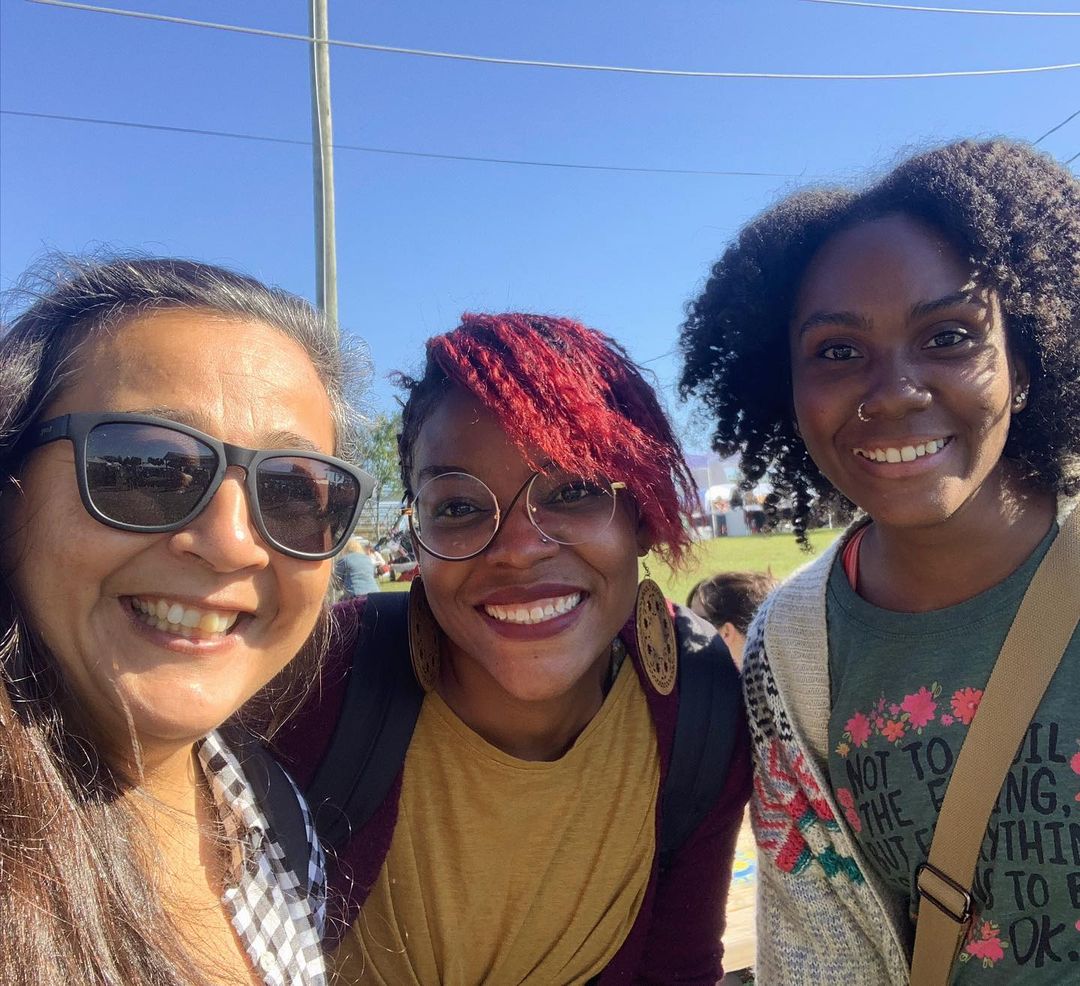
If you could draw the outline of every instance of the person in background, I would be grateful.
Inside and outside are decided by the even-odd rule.
[[[639,557],[653,550],[678,563],[688,546],[687,514],[693,488],[679,445],[650,385],[616,342],[567,318],[510,314],[465,316],[457,328],[429,340],[423,373],[403,380],[407,394],[399,443],[406,508],[422,571],[396,624],[384,607],[400,593],[341,604],[354,629],[333,650],[323,691],[280,737],[280,748],[306,787],[315,789],[335,762],[343,773],[377,744],[340,745],[353,732],[356,705],[380,679],[403,668],[410,690],[377,704],[391,731],[405,733],[407,746],[384,773],[394,781],[366,824],[347,825],[331,881],[342,903],[344,939],[334,962],[342,982],[421,986],[679,983],[713,986],[722,973],[722,933],[734,842],[750,787],[738,674],[711,625],[665,600],[655,582],[639,579]],[[725,740],[725,757],[703,758],[692,776],[704,782],[695,802],[664,799],[663,779],[691,761],[674,758],[681,724],[696,742],[706,730]],[[329,798],[313,798],[320,818],[338,819],[366,780],[347,775]],[[680,686],[696,671],[709,675],[698,688]],[[414,723],[401,710],[417,692]]]
[[[351,538],[344,552],[335,562],[334,573],[341,584],[344,597],[359,597],[378,590],[373,547],[368,540],[361,538]]]
[[[0,335],[0,982],[46,986],[100,983],[165,986],[318,986],[327,982],[321,940],[324,907],[323,860],[306,807],[290,778],[259,745],[316,680],[330,617],[325,602],[333,554],[343,545],[374,483],[344,457],[356,446],[345,358],[325,320],[303,300],[230,271],[193,261],[139,257],[56,263],[25,279],[26,302]]]
[[[370,553],[375,569],[376,579],[381,579],[389,575],[389,566],[383,554],[373,545]]]
[[[714,626],[737,664],[741,669],[747,631],[754,615],[770,593],[780,583],[769,573],[732,571],[720,573],[699,582],[688,593],[687,606]],[[755,936],[756,850],[748,810],[744,815],[736,845],[736,857],[727,915],[728,954],[732,960],[721,986],[734,986],[749,979],[755,950]]]
[[[1080,181],[1045,155],[1022,143],[960,141],[910,158],[868,189],[806,190],[752,220],[718,262],[683,327],[683,389],[703,396],[715,416],[714,447],[741,456],[743,472],[753,482],[767,474],[776,492],[792,502],[796,530],[802,538],[816,501],[842,497],[862,514],[829,550],[774,591],[751,624],[742,668],[755,751],[754,822],[759,844],[758,981],[764,986],[828,983],[907,984],[916,919],[935,905],[919,896],[918,872],[928,855],[946,787],[1007,633],[1038,565],[1074,511],[1080,483]],[[953,986],[1076,982],[1080,949],[1075,817],[1080,735],[1080,632],[1075,632],[1036,712],[986,831],[972,891],[974,914],[950,974]]]
[[[687,607],[714,626],[728,648],[737,665],[741,667],[747,632],[753,617],[768,595],[780,583],[769,573],[731,571],[719,573],[694,585],[687,597]]]

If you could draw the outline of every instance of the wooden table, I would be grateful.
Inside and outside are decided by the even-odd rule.
[[[755,906],[757,868],[755,842],[747,812],[737,840],[732,884],[728,899],[726,928],[723,938],[725,947],[724,960],[725,971],[736,971],[753,966],[756,945]]]

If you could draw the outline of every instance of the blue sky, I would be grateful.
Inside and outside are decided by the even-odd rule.
[[[679,366],[671,353],[685,303],[740,224],[800,184],[868,178],[908,151],[962,136],[1008,135],[1033,140],[1080,108],[1080,71],[908,81],[814,81],[677,78],[478,64],[336,48],[331,51],[335,138],[339,143],[421,152],[628,167],[771,172],[785,177],[648,174],[523,166],[338,151],[335,158],[341,323],[368,341],[376,369],[370,406],[389,409],[395,393],[384,374],[417,367],[425,337],[453,326],[463,310],[528,310],[572,315],[613,335],[652,369],[676,417],[686,417],[673,392]],[[331,37],[382,44],[529,59],[674,69],[828,73],[932,72],[1027,67],[1080,61],[1080,17],[1006,17],[869,9],[787,0],[548,0],[541,4],[488,0],[329,0]],[[0,114],[0,287],[8,287],[43,250],[81,251],[99,246],[186,255],[232,265],[312,298],[314,274],[310,148]],[[307,46],[302,43],[0,0],[0,108],[305,140],[311,133]],[[306,35],[309,5],[301,0],[100,1],[131,9]],[[955,0],[982,9],[1080,12],[1080,5],[1059,0]],[[1080,152],[1079,116],[1039,145],[1063,161]]]

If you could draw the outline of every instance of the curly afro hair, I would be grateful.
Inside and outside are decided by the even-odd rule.
[[[557,466],[593,479],[605,477],[623,481],[634,500],[650,546],[672,563],[679,563],[691,539],[684,519],[696,506],[695,488],[680,446],[654,392],[621,345],[603,334],[570,319],[519,313],[496,314],[464,314],[458,328],[428,340],[426,365],[420,379],[398,374],[397,381],[407,392],[398,442],[403,488],[412,496],[413,448],[421,429],[452,387],[463,388],[496,417],[506,434],[527,459],[538,449]]]
[[[795,530],[802,542],[814,502],[844,500],[813,463],[797,433],[792,404],[788,328],[804,271],[824,242],[846,228],[891,214],[904,214],[940,232],[971,262],[976,279],[997,291],[1012,352],[1026,361],[1032,379],[1025,413],[1013,417],[1004,453],[1033,487],[1069,496],[1080,488],[1080,181],[1046,156],[1016,141],[958,142],[912,157],[868,189],[814,189],[794,195],[750,222],[714,266],[703,292],[689,303],[679,342],[684,362],[680,385],[682,396],[698,395],[716,418],[712,446],[723,455],[740,454],[743,473],[750,484],[768,476],[779,497],[792,499]]]

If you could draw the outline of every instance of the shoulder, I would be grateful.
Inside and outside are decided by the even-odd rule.
[[[675,686],[668,692],[662,691],[654,681],[648,664],[658,661],[657,672],[662,679],[668,673],[665,659],[655,657],[654,649],[636,637],[633,617],[624,629],[623,639],[638,671],[658,736],[662,759],[666,762],[670,756],[670,746],[677,720],[683,721],[688,698],[695,707],[695,713],[707,717],[721,713],[730,703],[732,695],[738,700],[740,692],[738,671],[724,642],[711,625],[686,608],[668,601],[667,608],[674,631],[676,652],[674,656]]]
[[[687,608],[676,604],[673,608],[673,620],[675,629],[679,663],[678,677],[680,690],[693,687],[698,679],[705,678],[715,682],[721,692],[739,693],[739,672],[727,647],[713,626]],[[734,714],[737,707],[733,707],[729,710]]]
[[[748,631],[744,653],[743,680],[749,690],[757,678],[763,675],[770,678],[777,665],[781,666],[779,677],[785,678],[819,668],[827,658],[826,595],[831,570],[842,547],[855,528],[852,528],[821,553],[798,570],[773,591],[758,610]],[[781,687],[790,684],[794,687],[798,682],[780,681]],[[777,687],[775,682],[770,682],[770,689]]]
[[[818,601],[823,599],[830,572],[837,555],[850,535],[849,530],[816,557],[811,558],[778,586],[768,597],[757,613],[754,623],[771,623],[776,626],[786,618],[805,618],[816,614]]]
[[[344,704],[366,608],[366,597],[355,597],[335,605],[331,610],[328,648],[316,682],[312,683],[306,698],[300,707],[283,725],[274,738],[273,747],[297,778],[302,787],[306,788],[330,743]]]
[[[258,738],[240,729],[232,729],[227,739],[221,731],[211,732],[204,742],[203,753],[207,770],[213,773],[218,803],[228,802],[235,817],[235,824],[250,827],[252,820],[261,819],[266,825],[273,852],[289,884],[311,899],[313,911],[321,911],[325,894],[325,864],[322,850],[307,802],[290,775]]]

